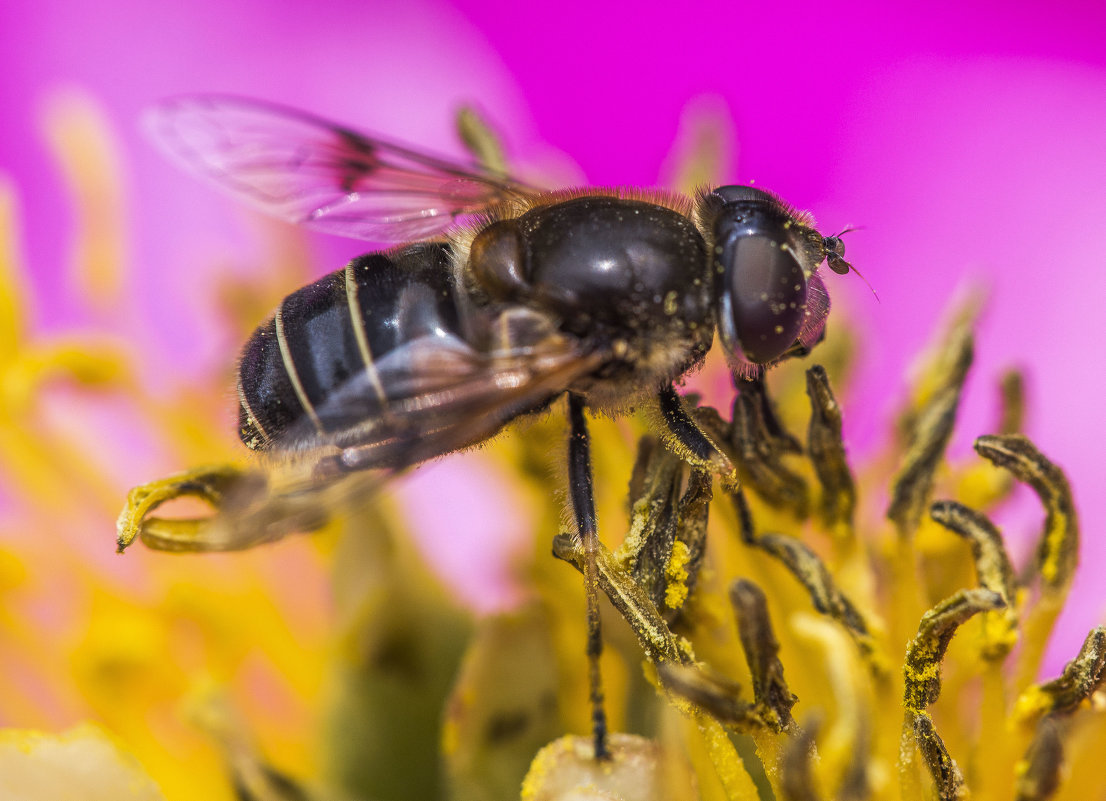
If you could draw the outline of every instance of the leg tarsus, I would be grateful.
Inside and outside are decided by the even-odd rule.
[[[600,672],[600,659],[602,648],[597,557],[599,542],[598,538],[590,454],[590,442],[584,410],[584,399],[570,392],[568,399],[570,428],[568,464],[569,493],[584,563],[583,568],[587,609],[587,650],[595,758],[600,760],[610,758],[607,746],[607,724]]]
[[[719,476],[724,486],[734,488],[738,485],[737,472],[732,460],[710,437],[703,428],[689,413],[672,385],[668,385],[659,392],[658,401],[661,415],[667,429],[666,444],[681,458],[693,467]]]

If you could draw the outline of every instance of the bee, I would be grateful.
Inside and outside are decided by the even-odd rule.
[[[513,421],[567,396],[569,503],[585,562],[596,755],[606,754],[597,658],[600,648],[595,559],[598,543],[586,409],[617,414],[644,402],[658,405],[668,445],[693,466],[736,482],[734,466],[683,406],[673,384],[701,364],[717,334],[734,375],[748,377],[791,355],[805,353],[822,337],[830,304],[818,267],[849,272],[840,237],[820,235],[810,218],[763,189],[732,185],[703,190],[695,196],[635,188],[541,189],[477,162],[466,164],[326,121],[301,111],[240,98],[196,96],[166,100],[150,116],[155,137],[185,167],[272,216],[318,231],[377,242],[403,242],[395,249],[371,252],[288,296],[245,344],[238,369],[239,432],[245,445],[295,479],[276,491],[264,473],[221,512],[233,519],[218,547],[245,545],[305,522],[287,511],[293,499],[311,498],[354,473],[399,470],[486,441]]]

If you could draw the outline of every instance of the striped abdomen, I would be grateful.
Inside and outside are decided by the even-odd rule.
[[[388,399],[404,367],[405,345],[424,337],[458,337],[458,324],[448,244],[419,244],[394,253],[374,253],[355,258],[349,265],[286,297],[272,318],[256,330],[243,350],[238,376],[239,430],[243,442],[253,450],[276,450],[295,447],[327,435],[335,435],[380,416],[387,410]]]

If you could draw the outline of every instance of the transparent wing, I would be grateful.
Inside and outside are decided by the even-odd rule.
[[[252,205],[279,218],[323,232],[378,242],[433,238],[491,206],[536,193],[540,190],[474,165],[466,165],[342,126],[301,111],[249,99],[215,95],[198,95],[167,99],[148,111],[147,127],[157,142],[178,163]]]
[[[307,450],[313,459],[329,451],[340,471],[407,466],[487,439],[513,418],[536,408],[563,391],[577,378],[599,367],[606,354],[586,350],[580,340],[564,337],[551,338],[534,345],[481,353],[454,336],[439,331],[409,342],[375,363],[374,377],[361,373],[345,382],[316,412],[316,421],[306,417],[278,439],[279,449],[296,457]],[[384,393],[383,401],[374,396],[374,387]]]
[[[449,354],[439,344],[423,354],[405,353],[404,375],[392,374],[384,383],[389,387],[387,408],[356,426],[333,433],[322,432],[307,423],[285,433],[264,468],[248,472],[226,494],[205,535],[204,550],[236,549],[322,526],[332,509],[375,492],[386,482],[415,464],[485,441],[521,414],[537,410],[564,392],[575,380],[596,370],[610,355],[604,351],[586,350],[579,341],[563,340],[483,355],[462,347]],[[362,389],[351,384],[349,391],[356,394]],[[327,411],[324,407],[317,412],[324,420]]]

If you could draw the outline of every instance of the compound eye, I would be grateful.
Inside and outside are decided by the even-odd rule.
[[[723,292],[728,293],[729,319],[723,319],[720,326],[726,346],[736,355],[758,364],[766,364],[779,358],[794,344],[801,329],[806,304],[807,288],[806,275],[787,245],[765,236],[747,235],[734,238],[722,255],[725,267]]]

